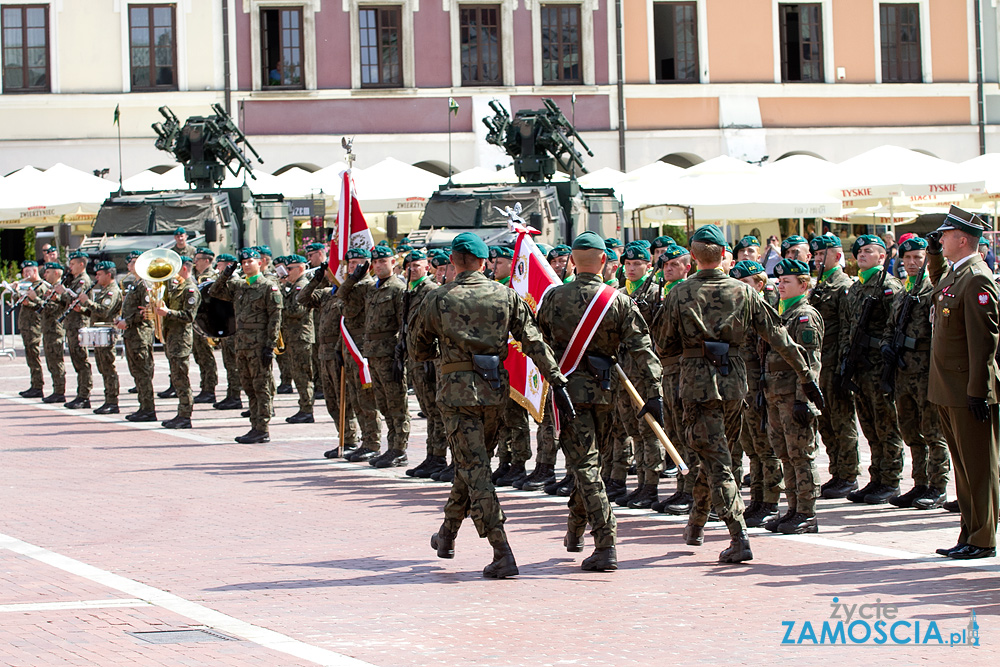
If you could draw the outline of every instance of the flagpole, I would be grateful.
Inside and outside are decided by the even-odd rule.
[[[120,113],[120,105],[116,105],[114,116],[114,121],[117,128],[118,151],[119,163],[119,194],[123,193],[123,166],[121,136]]]
[[[452,131],[451,127],[452,125],[451,121],[452,115],[451,107],[450,103],[447,114],[448,118],[448,180],[447,184],[450,188],[453,184],[452,177]]]

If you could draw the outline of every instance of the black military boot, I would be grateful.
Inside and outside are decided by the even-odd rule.
[[[157,393],[157,397],[164,399],[172,398],[176,398],[177,396],[175,388],[171,385],[166,389]]]
[[[748,509],[744,514],[744,520],[748,528],[751,527],[761,527],[768,521],[778,515],[777,503],[768,503],[761,501],[756,501],[756,508]]]
[[[569,497],[575,487],[575,477],[572,475],[568,475],[568,480],[565,484],[561,484],[557,487],[555,495],[562,497]]]
[[[628,507],[632,509],[650,509],[653,503],[658,500],[658,489],[656,485],[647,484],[643,487],[643,491],[634,498],[628,503]]]
[[[406,470],[405,474],[410,477],[425,477],[429,476],[430,472],[425,473],[429,467],[434,467],[439,460],[441,466],[445,465],[445,461],[443,457],[438,457],[428,454],[417,466]]]
[[[928,487],[924,494],[913,500],[912,507],[921,510],[939,508],[947,501],[947,495],[945,490]]]
[[[506,473],[499,477],[495,482],[495,486],[500,487],[511,486],[515,480],[526,475],[526,470],[523,462],[518,463],[516,462],[510,465]]]
[[[359,443],[355,442],[351,442],[349,443],[345,443],[343,446],[342,456],[345,458],[350,454],[356,451],[360,447]]]
[[[434,473],[443,471],[449,466],[444,455],[440,456],[427,457],[431,459],[426,468],[413,476],[425,479],[431,478]]]
[[[378,468],[403,467],[409,462],[405,451],[395,449],[391,449],[373,465]]]
[[[153,422],[157,421],[157,417],[155,411],[151,410],[144,410],[140,409],[135,412],[126,415],[125,419],[131,422]]]
[[[847,498],[850,494],[858,489],[858,485],[857,481],[850,481],[841,479],[831,480],[831,485],[821,491],[821,497],[828,499],[832,499]]]
[[[65,395],[62,393],[55,393],[43,398],[41,402],[48,404],[62,403],[65,402]]]
[[[544,487],[544,492],[549,495],[558,495],[557,491],[559,488],[569,484],[573,478],[572,474],[567,472],[566,476],[559,480],[555,481]]]
[[[450,559],[454,558],[454,546],[456,533],[448,530],[443,523],[438,532],[432,535],[431,540],[431,547],[436,550],[438,557],[444,559]]]
[[[779,528],[782,523],[788,520],[796,514],[795,510],[789,509],[786,513],[780,516],[775,516],[765,522],[763,526],[767,531],[774,533],[779,532]]]
[[[629,503],[643,492],[645,488],[645,484],[640,484],[631,492],[619,497],[615,500],[615,504],[621,507],[628,507]]]
[[[171,419],[161,422],[161,426],[168,429],[188,429],[192,428],[191,418],[178,415]]]
[[[948,501],[942,503],[941,507],[947,511],[953,513],[959,513],[960,509],[959,504],[957,499]]]
[[[732,535],[731,543],[729,547],[721,552],[719,558],[719,563],[738,563],[748,561],[753,559],[749,538],[745,530],[741,530],[738,534]]]
[[[913,503],[915,499],[920,497],[930,489],[925,485],[915,485],[911,490],[901,495],[890,498],[888,502],[895,507],[904,508],[908,508],[913,507]]]
[[[676,501],[681,494],[681,491],[675,491],[673,494],[663,499],[658,500],[649,507],[654,511],[661,513],[665,513],[665,507],[670,504]]]
[[[497,528],[489,532],[487,537],[494,550],[493,561],[483,569],[484,578],[501,579],[516,576],[519,572],[514,556],[508,542],[503,528]]]
[[[626,482],[623,480],[617,480],[611,477],[606,486],[606,490],[607,496],[610,502],[614,502],[619,498],[627,494],[628,490],[626,486]]]
[[[40,398],[44,397],[44,391],[40,388],[31,388],[18,393],[24,398]]]
[[[360,447],[345,458],[350,462],[359,463],[368,462],[372,459],[380,455],[378,450],[376,450]]]
[[[280,383],[276,389],[276,393],[284,395],[293,393],[293,387],[291,383]]]
[[[523,480],[519,481],[515,486],[519,484],[519,488],[526,491],[533,491],[541,489],[548,484],[555,481],[554,467],[547,464],[537,464],[535,468],[530,475]]]
[[[249,409],[242,412],[241,413],[241,417],[244,418],[248,418],[252,415]]]
[[[702,546],[704,541],[704,527],[688,523],[685,527],[683,534],[684,539],[686,544],[692,546]]]
[[[241,399],[238,397],[228,397],[212,405],[214,409],[223,410],[231,410],[242,409],[243,405]]]
[[[341,458],[342,454],[341,453],[341,449],[339,446],[335,448],[328,450],[324,452],[324,458],[331,459]]]
[[[851,492],[846,495],[847,499],[852,502],[859,503],[865,502],[865,496],[874,491],[879,484],[876,480],[872,480],[863,487],[857,490]]]
[[[314,391],[314,400],[318,401],[322,401],[325,400],[325,394],[322,389],[318,389]]]
[[[584,534],[578,534],[569,529],[564,537],[564,546],[568,552],[572,553],[577,552],[582,552],[584,547]]]
[[[70,409],[89,409],[91,406],[89,398],[76,397],[71,401],[64,404],[64,407]]]
[[[674,502],[668,505],[664,506],[665,513],[673,515],[685,515],[690,513],[693,503],[693,498],[691,494],[682,492]]]
[[[496,470],[493,471],[491,478],[492,483],[496,486],[499,479],[503,476],[507,474],[511,468],[511,462],[501,462],[498,466]]]
[[[270,441],[269,434],[268,432],[260,431],[252,428],[245,435],[236,437],[235,442],[242,444],[262,444]]]
[[[137,394],[138,392],[138,388],[136,387],[132,387],[131,389],[130,387],[127,391],[128,394]]]
[[[203,390],[200,393],[193,397],[193,403],[198,404],[207,404],[212,403],[213,405],[216,401],[216,396],[214,392],[215,391]]]
[[[117,404],[104,403],[104,404],[97,408],[93,410],[94,414],[98,414],[102,415],[107,414],[117,414],[120,412],[119,407]]]
[[[875,487],[872,491],[865,496],[864,501],[866,504],[875,505],[885,503],[899,494],[899,487],[882,484]]]
[[[451,483],[454,481],[456,473],[454,461],[439,472],[435,478],[432,474],[432,479],[436,479],[438,481],[446,483]]]
[[[284,421],[295,424],[300,423],[314,423],[314,416],[312,412],[308,413],[300,411],[291,416],[287,417]]]
[[[616,549],[613,545],[612,547],[595,548],[594,552],[581,563],[581,569],[588,571],[596,571],[601,572],[618,570]]]
[[[668,458],[668,460],[664,468],[659,474],[659,478],[676,478],[679,473],[678,465]]]
[[[796,513],[783,522],[778,527],[778,532],[785,534],[795,534],[818,533],[818,523],[815,516],[809,516],[799,512]]]
[[[820,490],[821,492],[826,490],[831,487],[839,485],[843,481],[838,477],[830,477],[832,478],[821,485]]]

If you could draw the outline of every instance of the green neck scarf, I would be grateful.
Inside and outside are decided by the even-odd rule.
[[[905,288],[908,292],[912,290],[915,283],[922,280],[929,275],[926,269],[921,276],[908,276],[905,282]]]
[[[779,304],[779,315],[782,314],[793,307],[803,299],[805,298],[805,294],[787,299],[782,299]]]
[[[260,277],[261,275],[262,274],[258,273],[252,276],[246,276],[246,282],[250,285],[254,285]]]
[[[427,275],[425,275],[420,278],[409,282],[409,289],[412,290],[423,282],[427,279]]]
[[[668,294],[673,288],[685,279],[682,278],[669,283],[664,286],[664,295]]]
[[[827,280],[841,267],[836,266],[824,272],[821,276],[820,280],[825,282]]]
[[[634,293],[638,289],[641,287],[647,278],[648,273],[636,281],[626,281],[626,292],[630,295]]]
[[[859,272],[859,281],[863,284],[867,283],[870,280],[875,276],[876,276],[878,272],[882,270],[882,266],[880,264],[869,269]]]

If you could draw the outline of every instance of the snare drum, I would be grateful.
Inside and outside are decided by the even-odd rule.
[[[81,347],[90,349],[95,348],[111,347],[115,344],[117,331],[114,327],[85,327],[79,329],[78,337]]]

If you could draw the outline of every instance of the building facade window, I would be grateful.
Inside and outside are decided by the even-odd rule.
[[[463,5],[460,9],[460,37],[461,85],[488,86],[502,86],[501,10],[500,5]]]
[[[358,11],[361,72],[361,87],[399,87],[403,85],[402,74],[402,12],[400,6],[362,7]]]
[[[173,5],[129,5],[129,43],[131,90],[177,90],[176,46],[174,13],[175,9]]]
[[[919,10],[919,4],[887,4],[880,4],[880,23],[882,82],[922,82],[922,73]]]
[[[50,82],[48,6],[3,6],[0,15],[2,27],[3,77],[3,92],[8,93],[33,93],[50,91]]]
[[[260,14],[261,45],[262,87],[270,89],[304,89],[303,66],[303,16],[301,7],[276,9],[261,9]]]
[[[655,2],[653,6],[653,27],[655,70],[656,82],[699,82],[697,10],[696,2]]]
[[[546,84],[574,84],[583,82],[581,60],[582,45],[581,40],[581,7],[577,4],[541,4],[540,10],[542,82]]]
[[[779,5],[781,72],[783,82],[824,82],[821,5],[817,3]]]

